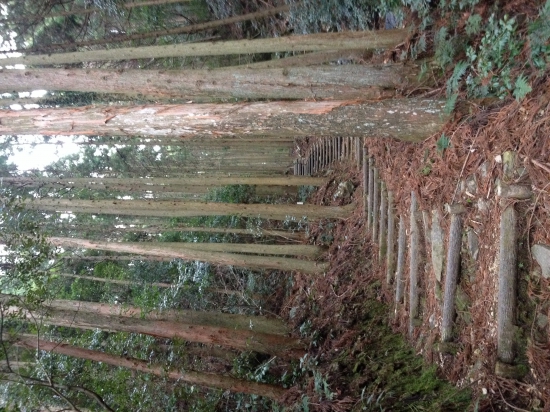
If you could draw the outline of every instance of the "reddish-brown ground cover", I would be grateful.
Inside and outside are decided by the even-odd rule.
[[[465,104],[442,132],[450,139],[450,146],[444,150],[438,146],[439,133],[418,144],[370,138],[365,142],[380,172],[380,177],[394,193],[397,213],[408,216],[411,190],[418,192],[421,210],[429,211],[438,208],[443,216],[442,228],[447,234],[450,220],[442,207],[447,203],[462,203],[467,209],[464,227],[476,233],[480,245],[477,260],[470,257],[464,240],[459,285],[464,307],[457,315],[454,341],[457,345],[456,355],[436,351],[441,319],[441,298],[430,270],[430,249],[426,249],[423,255],[426,271],[421,274],[421,325],[409,340],[416,353],[430,363],[437,365],[439,374],[458,386],[471,388],[480,410],[550,410],[550,330],[548,324],[550,305],[550,283],[538,273],[537,266],[530,257],[530,246],[536,243],[550,244],[550,112],[550,80],[544,79],[533,87],[534,92],[521,102],[510,100],[497,102],[489,106]],[[362,308],[365,299],[377,299],[387,305],[387,320],[395,331],[406,335],[408,320],[407,306],[394,304],[394,285],[386,283],[385,267],[377,262],[377,245],[366,231],[362,207],[363,186],[361,173],[352,161],[336,164],[324,171],[329,181],[313,195],[311,201],[320,204],[339,204],[355,201],[358,208],[350,218],[335,223],[321,222],[311,227],[311,242],[331,245],[326,257],[332,264],[325,276],[314,277],[297,275],[292,294],[287,300],[283,311],[298,328],[307,318],[320,333],[319,346],[311,348],[310,352],[326,370],[339,394],[340,404],[331,408],[349,409],[356,404],[361,389],[374,373],[366,370],[359,374],[334,363],[345,350],[350,358],[357,357],[369,340],[368,334],[360,328],[366,314]],[[497,271],[499,220],[502,208],[495,192],[495,181],[503,178],[500,157],[505,150],[517,153],[518,178],[513,183],[531,186],[533,194],[532,200],[515,202],[520,217],[519,242],[517,337],[518,343],[516,363],[525,365],[524,375],[516,380],[495,376]],[[337,199],[333,197],[339,182],[351,181],[356,189],[351,198]]]

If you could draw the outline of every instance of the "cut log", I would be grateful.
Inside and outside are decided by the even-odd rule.
[[[376,244],[378,240],[379,209],[380,195],[380,184],[378,176],[378,170],[375,166],[373,169],[373,202],[372,206],[373,208],[372,212],[373,216],[372,225],[372,240],[373,244]]]
[[[456,206],[450,210],[451,216],[451,224],[449,234],[449,238],[447,254],[447,261],[445,277],[445,286],[442,315],[441,336],[441,340],[444,342],[451,340],[455,313],[455,297],[460,266],[460,255],[462,240],[462,234],[463,224],[462,213],[466,212],[462,205],[452,205]]]
[[[418,278],[418,273],[420,261],[420,231],[417,218],[418,206],[416,193],[412,190],[411,194],[410,217],[410,237],[409,254],[410,258],[409,263],[410,264],[409,271],[409,336],[412,337],[416,324],[416,320],[419,314],[419,301]]]
[[[372,214],[373,208],[374,186],[374,161],[372,157],[369,157],[368,162],[368,187],[367,210],[367,230],[370,230],[372,227],[372,223],[373,219]]]
[[[378,246],[379,248],[379,263],[381,264],[385,263],[387,242],[387,195],[386,186],[385,182],[381,181],[380,186],[380,207],[379,230]]]
[[[403,277],[405,266],[406,242],[406,237],[405,220],[404,216],[400,215],[399,219],[398,242],[398,248],[397,265],[395,277],[396,291],[395,299],[397,305],[403,301],[404,291],[404,281]]]
[[[517,222],[518,218],[517,213],[513,205],[509,205],[504,208],[501,215],[500,226],[498,289],[497,330],[497,355],[499,360],[506,363],[512,363],[514,359],[514,342],[515,326],[516,298],[517,294],[516,287],[517,247]],[[503,199],[503,203],[509,204],[508,199]]]
[[[363,208],[364,218],[367,224],[368,229],[368,195],[369,197],[368,188],[368,180],[369,172],[368,174],[369,169],[368,160],[368,151],[366,146],[363,146],[363,167],[362,171],[363,177]]]
[[[518,214],[511,199],[525,200],[531,198],[532,194],[527,186],[509,185],[498,184],[498,193],[501,197],[500,201],[502,209],[500,224],[499,255],[498,290],[497,329],[497,357],[502,362],[510,364],[514,361],[514,343],[517,297],[517,243],[518,235],[517,231],[518,219]],[[504,179],[508,181],[513,179],[516,171],[516,154],[512,152],[504,152],[503,160]]]
[[[386,263],[386,275],[387,283],[390,284],[395,270],[395,217],[393,195],[393,191],[388,191],[388,226],[387,230]]]

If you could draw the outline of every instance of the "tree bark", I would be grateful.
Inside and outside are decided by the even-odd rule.
[[[138,246],[151,247],[162,251],[178,253],[184,253],[196,251],[212,252],[241,253],[267,255],[275,255],[304,256],[314,258],[319,256],[324,251],[321,247],[314,245],[298,245],[294,244],[288,245],[278,245],[243,243],[205,243],[183,242],[132,242],[118,243],[117,241],[116,245]],[[49,238],[52,243],[62,246],[69,246],[81,242],[85,243],[88,240],[82,239],[55,237]],[[107,242],[101,242],[95,241],[97,245],[109,243]]]
[[[42,350],[96,362],[100,362],[114,366],[126,368],[163,377],[167,376],[171,379],[191,384],[243,393],[259,395],[276,400],[281,400],[287,389],[273,385],[247,381],[223,375],[192,371],[183,372],[173,371],[167,371],[161,366],[150,365],[145,361],[133,358],[120,357],[102,352],[86,349],[59,342],[54,342],[19,336],[15,338],[14,345],[29,349]]]
[[[258,333],[279,335],[284,336],[288,335],[289,331],[282,321],[261,316],[255,316],[204,311],[183,310],[179,309],[145,312],[138,307],[115,305],[103,303],[68,300],[53,300],[48,302],[48,308],[72,311],[77,311],[96,314],[100,316],[111,316],[135,318],[151,320],[172,321],[190,325],[195,325],[224,328],[231,330],[239,330],[250,331]],[[0,295],[1,298],[9,297],[9,295]]]
[[[222,41],[206,43],[174,44],[162,46],[152,46],[129,48],[122,48],[42,55],[31,55],[2,59],[3,67],[19,64],[30,66],[35,65],[51,65],[68,64],[95,61],[145,59],[171,57],[209,56],[237,54],[268,53],[291,51],[327,51],[357,49],[362,50],[392,48],[404,41],[407,36],[407,30],[398,30],[367,31],[353,32],[323,33],[250,40]]]
[[[82,177],[68,178],[46,177],[2,177],[3,184],[30,187],[44,186],[53,187],[57,186],[62,187],[73,187],[97,189],[110,189],[122,186],[125,188],[131,187],[142,188],[145,190],[154,190],[151,188],[165,187],[175,191],[180,187],[196,186],[217,187],[229,185],[238,185],[299,186],[306,185],[319,186],[326,182],[326,178],[299,176],[253,177],[233,177],[206,176],[202,177],[168,178],[102,178]]]
[[[335,51],[326,51],[305,53],[277,59],[244,64],[236,67],[245,67],[249,69],[270,69],[279,68],[302,67],[316,65],[320,65],[341,59],[346,60],[352,60],[355,62],[364,62],[367,58],[366,53],[360,50],[337,50]],[[224,68],[216,70],[223,70]]]
[[[174,137],[189,138],[204,135],[215,137],[230,136],[295,137],[339,135],[354,137],[391,137],[406,141],[419,141],[440,130],[446,121],[443,115],[444,102],[439,100],[396,99],[362,104],[352,101],[289,102],[283,101],[259,103],[163,105],[135,106],[130,107],[94,106],[74,108],[38,109],[0,112],[0,134],[8,135],[27,134],[56,135],[93,135]]]
[[[289,240],[305,240],[306,236],[304,232],[294,232],[278,230],[265,229],[261,228],[253,229],[226,228],[220,227],[189,227],[178,226],[174,227],[168,227],[158,231],[166,232],[175,231],[189,232],[206,233],[222,233],[227,234],[248,235],[258,237],[278,237]],[[138,229],[133,231],[142,231],[152,233],[146,228]],[[129,231],[126,228],[125,231]]]
[[[115,261],[119,262],[124,261],[134,261],[132,260],[141,261],[150,261],[169,262],[174,259],[169,257],[152,256],[130,255],[104,255],[102,256],[63,256],[62,259],[67,260],[96,261],[94,262],[111,261]]]
[[[224,227],[212,227],[196,226],[198,227],[180,225],[174,226],[167,224],[163,225],[161,224],[118,227],[110,225],[91,225],[71,224],[63,225],[55,224],[53,225],[41,225],[41,227],[50,232],[56,231],[94,232],[107,233],[111,234],[116,233],[125,233],[132,232],[136,233],[143,232],[147,233],[180,232],[211,233],[230,234],[246,236],[261,237],[277,237],[287,240],[306,241],[306,234],[302,231],[297,231],[275,230],[258,227],[246,229],[242,228]]]
[[[275,100],[332,99],[374,99],[394,97],[395,92],[388,89],[403,88],[416,76],[415,70],[397,64],[373,66],[359,65],[302,67],[279,69],[226,68],[215,70],[129,70],[121,71],[94,69],[47,69],[3,70],[0,79],[0,92],[9,93],[45,89],[51,91],[66,91],[108,93],[118,93],[133,96],[139,95],[154,98],[175,98],[188,99],[200,102],[218,101],[222,99],[270,99]]]
[[[123,243],[115,243],[94,241],[90,241],[85,239],[67,238],[50,238],[50,242],[57,246],[83,248],[88,249],[110,251],[121,253],[141,254],[146,260],[146,256],[165,257],[175,259],[194,260],[221,265],[226,265],[254,269],[272,269],[284,271],[296,271],[308,274],[314,274],[323,273],[327,268],[327,264],[293,258],[286,258],[275,256],[264,256],[246,255],[233,253],[215,252],[210,252],[202,250],[185,250],[179,247],[174,247],[164,246],[160,243],[129,242]],[[207,244],[199,244],[204,246]]]
[[[177,337],[192,342],[225,346],[243,351],[249,350],[281,356],[286,359],[301,357],[304,353],[302,343],[297,339],[283,335],[280,322],[261,317],[206,312],[184,311],[171,311],[148,314],[141,318],[131,317],[143,315],[139,308],[120,308],[97,303],[62,300],[54,300],[51,304],[37,312],[32,313],[24,308],[14,306],[6,307],[6,313],[19,313],[28,319],[36,322],[41,321],[46,324],[84,329],[98,329],[114,332],[140,333],[158,337],[169,338]],[[0,294],[0,300],[7,304],[14,296]],[[275,331],[275,333],[257,332],[254,327],[263,330]]]
[[[91,312],[48,308],[46,316],[40,319],[44,324],[90,330],[99,329],[110,332],[116,332],[139,333],[161,338],[179,338],[191,342],[224,346],[242,351],[253,351],[275,355],[287,359],[296,359],[304,355],[303,344],[297,339],[280,335],[254,332],[254,331],[193,324],[170,320],[142,319],[120,316],[99,314]],[[36,320],[36,314],[27,313],[28,320]]]
[[[144,283],[140,282],[125,280],[105,278],[91,276],[70,274],[66,273],[56,273],[55,276],[67,277],[69,278],[80,279],[99,282],[130,286],[139,284],[140,285]],[[147,284],[154,287],[165,288],[169,288],[175,285],[170,283],[154,282],[147,282]]]
[[[26,208],[36,210],[99,214],[170,217],[218,216],[235,215],[245,217],[259,217],[265,219],[284,220],[291,216],[298,218],[306,217],[310,219],[326,218],[341,219],[347,218],[354,208],[353,204],[342,206],[299,205],[287,204],[241,204],[192,202],[157,200],[153,201],[139,200],[111,200],[47,199],[35,199],[24,204]]]

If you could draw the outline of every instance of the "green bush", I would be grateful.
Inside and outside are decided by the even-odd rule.
[[[357,1],[353,0],[311,0],[301,1],[291,0],[292,7],[291,10],[290,21],[295,33],[303,34],[332,31],[357,30],[365,30],[374,28],[378,22],[383,28],[386,12],[394,10],[402,4],[394,0],[384,0],[382,1],[370,0]]]
[[[217,202],[236,203],[255,203],[255,187],[250,185],[229,185],[221,188],[215,189],[210,191],[206,196],[206,200]]]

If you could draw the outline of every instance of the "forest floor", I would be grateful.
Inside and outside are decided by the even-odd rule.
[[[367,139],[368,151],[387,186],[394,193],[397,214],[409,216],[410,192],[414,190],[419,196],[419,208],[424,211],[441,210],[443,232],[448,234],[449,220],[444,211],[444,204],[462,203],[466,209],[454,341],[457,345],[455,355],[437,351],[441,318],[441,286],[430,271],[430,247],[425,248],[424,261],[427,269],[420,279],[422,322],[411,337],[407,337],[408,316],[405,304],[395,305],[394,285],[387,283],[385,266],[378,263],[378,243],[372,242],[364,220],[362,173],[353,161],[337,163],[322,172],[328,182],[310,197],[312,203],[330,205],[356,202],[357,208],[350,218],[333,223],[321,222],[311,225],[310,243],[330,245],[325,258],[331,263],[329,272],[317,277],[298,274],[281,313],[302,335],[310,340],[309,358],[319,372],[311,373],[306,388],[311,410],[466,410],[464,401],[474,410],[550,410],[550,280],[541,276],[540,268],[531,257],[531,247],[538,243],[550,245],[550,82],[547,78],[533,87],[534,92],[520,102],[510,99],[485,106],[473,104],[460,109],[443,131],[450,141],[443,149],[438,143],[441,133],[415,144],[385,139]],[[530,186],[533,198],[514,204],[519,213],[518,253],[517,363],[523,373],[515,378],[496,376],[496,330],[497,266],[499,251],[499,222],[502,209],[495,193],[495,181],[503,178],[501,156],[506,150],[517,153],[518,178],[513,183]],[[351,181],[356,191],[347,198],[334,198],[339,182]],[[428,371],[434,372],[460,389],[442,394],[443,385],[428,378]],[[467,230],[472,232],[480,246],[468,245]],[[425,361],[420,365],[408,357],[413,353]]]

